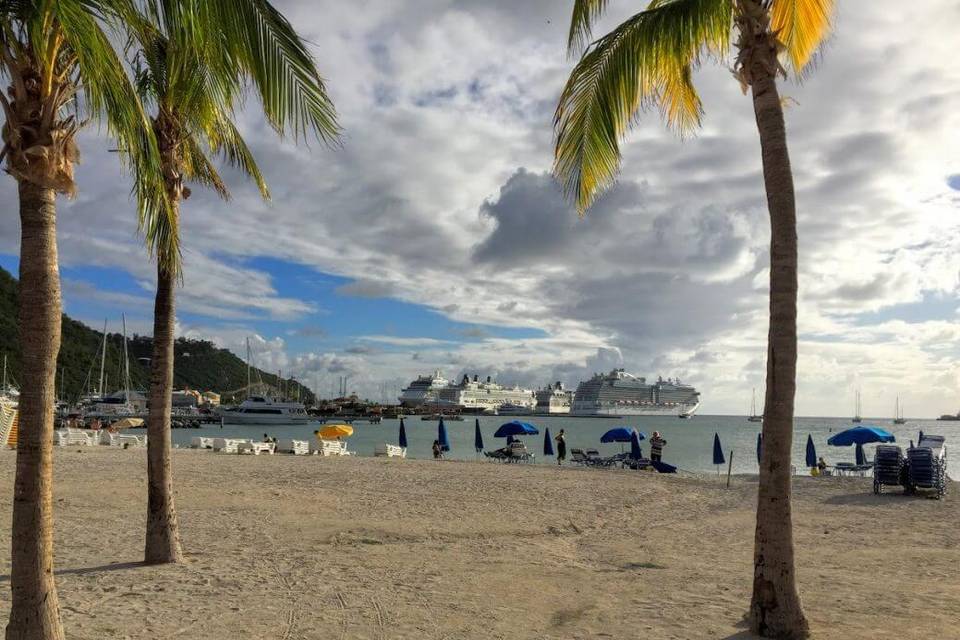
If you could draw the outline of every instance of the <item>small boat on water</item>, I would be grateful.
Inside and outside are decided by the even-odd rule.
[[[755,387],[753,391],[751,406],[751,410],[750,414],[748,418],[748,422],[762,422],[762,416],[757,414],[756,409],[756,400]]]
[[[532,415],[534,412],[534,408],[530,406],[516,403],[505,402],[498,407],[497,414],[503,416],[511,416]]]
[[[296,402],[288,402],[264,396],[251,396],[236,407],[221,409],[221,416],[224,424],[259,425],[292,424],[304,424],[317,422],[317,418],[308,414],[303,404]]]
[[[852,423],[862,423],[861,410],[861,398],[860,391],[857,389],[855,399],[855,413],[852,419]]]
[[[893,422],[895,424],[905,424],[906,421],[902,413],[902,407],[899,401],[899,394],[896,399],[895,406],[895,414]]]

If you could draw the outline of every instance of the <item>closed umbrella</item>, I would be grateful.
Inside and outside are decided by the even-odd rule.
[[[855,452],[855,458],[857,466],[867,465],[867,460],[866,455],[862,444],[858,443],[857,442]]]
[[[439,421],[438,430],[438,438],[441,450],[447,452],[445,451],[450,451],[450,446],[445,425],[442,416]]]
[[[757,440],[756,450],[758,465],[761,463],[762,453],[762,433],[758,433]]]
[[[918,444],[922,442],[924,438],[924,434],[922,430],[920,430],[919,433],[917,443],[918,441]]]
[[[479,419],[477,418],[475,422],[475,449],[477,453],[482,452],[484,448],[484,444],[480,427]]]
[[[719,476],[719,466],[725,464],[725,458],[718,433],[715,433],[715,437],[713,445],[713,464],[717,466],[717,471]]]
[[[640,439],[639,434],[634,430],[631,436],[631,443],[630,458],[633,460],[640,460],[642,457],[642,451],[640,445]]]
[[[555,455],[553,444],[549,428],[546,428],[544,436],[543,453],[544,456],[551,456]]]
[[[400,420],[398,445],[403,448],[407,448],[408,444],[405,427],[404,420],[402,417]]]
[[[818,461],[815,446],[812,438],[812,434],[808,434],[808,438],[806,446],[806,450],[805,463],[808,468],[813,468],[818,466]]]

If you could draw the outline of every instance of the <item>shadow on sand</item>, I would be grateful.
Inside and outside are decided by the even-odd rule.
[[[104,572],[117,571],[138,568],[146,566],[143,562],[123,562],[90,567],[71,568],[55,570],[54,574],[58,576],[69,575],[81,575]],[[10,574],[0,575],[0,583],[9,582]]]

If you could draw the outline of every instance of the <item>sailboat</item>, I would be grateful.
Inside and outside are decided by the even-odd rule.
[[[762,422],[762,416],[757,414],[756,409],[756,402],[755,387],[753,390],[751,406],[751,411],[747,421],[752,422]]]
[[[852,419],[852,423],[858,423],[862,422],[861,413],[861,398],[860,391],[858,390],[856,391],[855,406],[855,413]]]
[[[902,412],[902,407],[899,401],[899,394],[896,399],[895,408],[895,414],[893,422],[895,424],[905,424],[906,422]]]

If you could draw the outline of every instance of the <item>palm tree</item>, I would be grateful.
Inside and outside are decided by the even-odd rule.
[[[61,300],[56,239],[56,195],[76,193],[73,168],[78,159],[76,136],[85,118],[100,118],[123,150],[122,159],[134,169],[136,191],[143,196],[141,206],[152,208],[165,206],[151,199],[157,191],[159,156],[147,119],[114,47],[115,29],[132,8],[126,0],[7,0],[0,2],[0,73],[9,84],[0,97],[4,118],[0,159],[6,159],[6,170],[18,183],[21,232],[18,327],[22,352],[22,386],[20,398],[20,424],[12,518],[11,582],[12,596],[7,639],[63,639],[53,568],[52,506],[52,451],[56,363],[60,347]]]
[[[251,152],[234,123],[234,107],[242,97],[245,82],[250,81],[259,96],[266,119],[281,136],[290,131],[297,140],[311,131],[325,143],[336,143],[339,133],[335,111],[311,56],[290,23],[266,0],[145,0],[142,19],[130,27],[138,48],[132,58],[135,78],[142,100],[156,109],[151,123],[161,152],[162,187],[169,206],[166,210],[150,210],[141,220],[147,243],[157,260],[157,273],[148,429],[148,507],[144,561],[151,564],[179,562],[182,558],[178,521],[173,498],[170,453],[170,430],[175,310],[174,289],[181,272],[179,227],[180,203],[190,196],[187,180],[211,188],[226,200],[230,195],[210,156],[222,159],[252,178],[264,198],[269,198],[268,188]]]
[[[641,110],[657,105],[667,125],[685,133],[698,127],[703,113],[700,99],[692,81],[692,72],[705,57],[723,62],[733,44],[736,51],[733,70],[745,93],[750,89],[761,144],[764,181],[771,227],[770,312],[767,365],[767,386],[755,540],[753,593],[749,616],[753,631],[769,637],[802,638],[809,634],[795,581],[790,499],[791,491],[790,466],[797,355],[797,244],[795,202],[782,105],[776,82],[778,76],[787,77],[787,67],[801,74],[829,30],[834,0],[653,0],[648,7],[584,49],[595,23],[607,6],[607,0],[575,0],[569,42],[571,52],[584,52],[564,88],[556,113],[555,173],[582,215],[601,190],[612,184],[621,164],[620,142]]]

